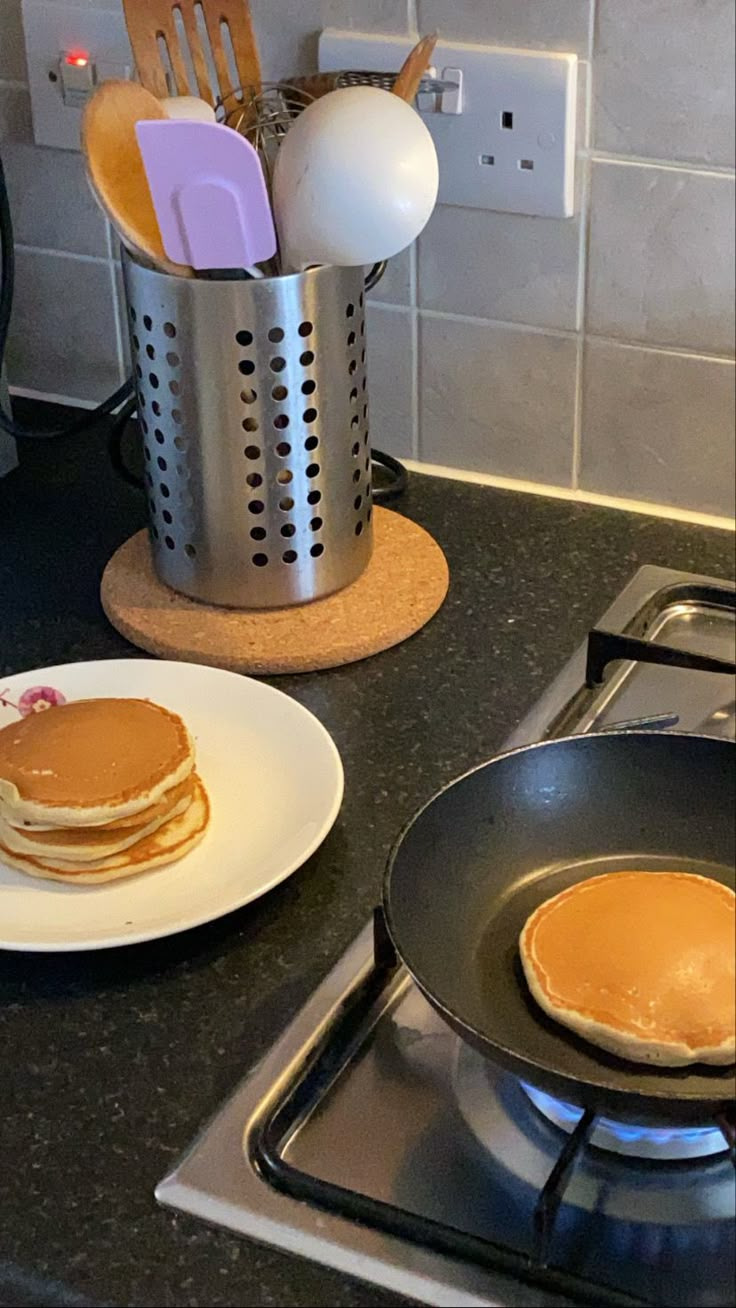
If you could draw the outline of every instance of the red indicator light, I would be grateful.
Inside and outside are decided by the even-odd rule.
[[[89,62],[89,56],[82,53],[73,53],[71,52],[66,54],[65,59],[66,64],[70,66],[81,68],[88,66]]]

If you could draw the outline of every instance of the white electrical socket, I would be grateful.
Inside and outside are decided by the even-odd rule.
[[[436,144],[440,166],[440,203],[546,217],[564,218],[574,215],[577,76],[577,55],[440,42],[433,57],[434,76],[452,82],[461,74],[462,88],[460,97],[421,97],[418,106]],[[320,70],[367,69],[397,72],[413,43],[409,38],[369,35],[328,29],[321,34],[319,49]]]

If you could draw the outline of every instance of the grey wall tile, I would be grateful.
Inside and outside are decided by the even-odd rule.
[[[33,137],[30,97],[28,90],[23,86],[0,84],[0,144],[10,141],[31,142]]]
[[[587,490],[731,516],[734,512],[734,366],[731,362],[658,352],[590,340],[585,348],[581,484]]]
[[[371,293],[371,299],[376,302],[399,305],[410,305],[412,301],[412,270],[413,250],[407,249],[389,261],[387,269],[381,281]]]
[[[0,80],[7,80],[25,82],[27,78],[27,72],[21,15],[20,0],[0,0]]]
[[[422,307],[478,317],[564,329],[576,328],[581,216],[568,220],[533,218],[478,210],[442,206],[437,210],[419,243],[419,302]]]
[[[423,33],[439,28],[444,39],[479,43],[574,52],[584,56],[588,53],[591,0],[418,0],[418,26]]]
[[[428,462],[492,474],[566,486],[571,482],[576,379],[577,347],[575,339],[421,314],[420,319],[420,455]]]
[[[83,159],[81,153],[11,143],[4,151],[3,158],[8,184],[16,242],[22,244],[104,257],[107,253],[106,223],[87,185]]]
[[[409,29],[410,0],[320,0],[320,12],[321,26],[366,32],[380,32],[398,34],[405,34]]]
[[[593,162],[587,313],[587,329],[595,333],[648,344],[666,345],[725,355],[733,351],[733,298],[734,264],[733,227],[734,180],[728,176],[629,164]]]
[[[674,161],[693,161],[732,166],[734,157],[734,0],[691,0],[677,5],[670,0],[599,0],[595,49],[596,145],[603,149]]]
[[[375,447],[398,457],[411,457],[413,448],[413,391],[416,362],[413,341],[412,312],[369,305],[367,315],[368,364],[371,442]]]
[[[110,265],[106,263],[51,254],[20,250],[17,255],[17,278],[7,362],[9,380],[12,385],[89,400],[101,401],[119,385],[119,375]]]
[[[408,31],[408,0],[382,0],[378,3],[362,3],[358,0],[299,0],[298,5],[291,0],[252,0],[252,8],[266,79],[274,79],[314,71],[317,66],[317,45],[319,33],[326,27],[349,28],[404,33]]]

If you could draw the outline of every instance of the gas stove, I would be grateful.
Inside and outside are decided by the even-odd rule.
[[[595,1118],[511,1077],[458,1039],[428,1004],[393,953],[379,910],[257,1069],[241,1085],[179,1166],[156,1189],[160,1202],[433,1305],[658,1305],[709,1308],[732,1303],[736,1270],[734,1146],[714,1122],[677,1129]],[[715,673],[626,661],[600,687],[586,685],[590,651],[582,646],[503,748],[658,715],[677,715],[680,730],[735,737],[733,679]],[[634,644],[639,641],[733,662],[736,594],[728,583],[647,566],[640,571],[601,620],[601,628]]]

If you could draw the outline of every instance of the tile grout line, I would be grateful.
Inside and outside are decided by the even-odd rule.
[[[415,241],[410,256],[411,337],[412,345],[412,421],[411,446],[414,459],[419,459],[420,435],[420,377],[421,371],[419,329],[418,288],[418,246]]]
[[[11,396],[23,398],[75,408],[80,408],[84,410],[94,410],[101,401],[78,397],[74,397],[60,392],[46,391],[31,387],[9,384],[9,391]]]
[[[78,252],[31,245],[16,241],[15,248],[16,252],[47,255],[66,259],[98,264],[109,264],[114,266],[116,261],[106,254],[96,255],[91,255]]]
[[[590,160],[590,151],[593,137],[594,75],[593,51],[596,14],[596,0],[591,0],[588,61],[585,94],[585,155],[582,161],[583,173],[581,192],[580,238],[578,254],[578,273],[576,307],[576,327],[580,334],[576,354],[576,381],[571,470],[571,486],[576,492],[579,486],[583,437],[584,391],[585,337],[592,168]]]
[[[595,55],[597,24],[597,6],[598,0],[590,0],[590,5],[588,25],[588,58],[592,66]]]
[[[490,326],[508,330],[512,332],[521,332],[538,335],[551,336],[563,339],[576,339],[579,333],[576,329],[568,329],[535,325],[504,320],[488,319],[475,316],[448,312],[427,308],[421,308],[421,312],[425,317],[453,321],[458,321],[481,326]]]
[[[571,477],[572,488],[578,490],[581,463],[583,435],[585,338],[590,212],[590,164],[586,161],[583,185],[576,314],[579,333],[579,339],[576,362],[576,388]]]
[[[675,172],[728,180],[736,178],[736,170],[727,166],[672,160],[664,160],[652,157],[619,154],[598,149],[593,144],[589,152],[592,160],[600,164],[636,168]]]
[[[574,504],[585,504],[674,521],[678,521],[730,532],[736,531],[736,520],[726,516],[681,508],[656,502],[628,499],[591,491],[575,489],[550,483],[539,483],[419,461],[406,461],[409,471],[419,474],[504,490],[517,494],[528,494]]]
[[[115,264],[111,262],[109,266],[115,327],[116,346],[118,370],[121,383],[126,380],[122,333],[122,310],[118,288],[118,282]]]
[[[436,310],[422,307],[376,300],[371,302],[378,308],[397,314],[416,314],[427,318],[466,323],[483,327],[491,327],[504,331],[551,337],[558,339],[576,340],[584,334],[586,341],[598,341],[620,349],[634,350],[710,362],[734,365],[734,355],[704,351],[691,347],[641,341],[631,341],[583,329],[571,330],[502,320],[488,319]]]
[[[576,351],[576,365],[575,404],[574,409],[571,472],[571,487],[573,491],[577,492],[579,488],[579,483],[582,449],[582,433],[584,393],[583,387],[584,377],[585,339],[581,334]]]
[[[488,326],[511,332],[548,336],[561,339],[577,339],[583,329],[568,329],[514,321],[485,318],[420,307],[415,304],[404,305],[374,300],[375,306],[396,313],[421,313],[430,318],[462,322],[480,326]],[[624,349],[631,349],[723,363],[734,363],[733,354],[702,350],[692,347],[640,340],[631,340],[585,330],[585,338],[597,340]],[[114,273],[117,261],[105,255],[98,256],[17,243],[15,248],[18,252],[44,255],[86,263],[108,265]]]
[[[598,341],[617,348],[672,356],[677,357],[724,364],[734,365],[734,355],[714,353],[681,346],[648,343],[641,341],[630,341],[586,330],[584,334],[587,341]]]
[[[531,494],[572,504],[586,504],[717,529],[732,532],[736,531],[736,520],[724,516],[705,513],[652,502],[624,499],[591,491],[577,490],[552,484],[543,484],[451,467],[411,459],[404,461],[411,472],[495,488],[521,494]],[[43,391],[32,388],[10,385],[11,395],[90,410],[97,406],[98,401]]]
[[[394,302],[386,302],[379,299],[373,299],[369,302],[372,306],[398,314],[403,313],[411,312],[414,307],[411,303],[402,304],[398,304]]]

